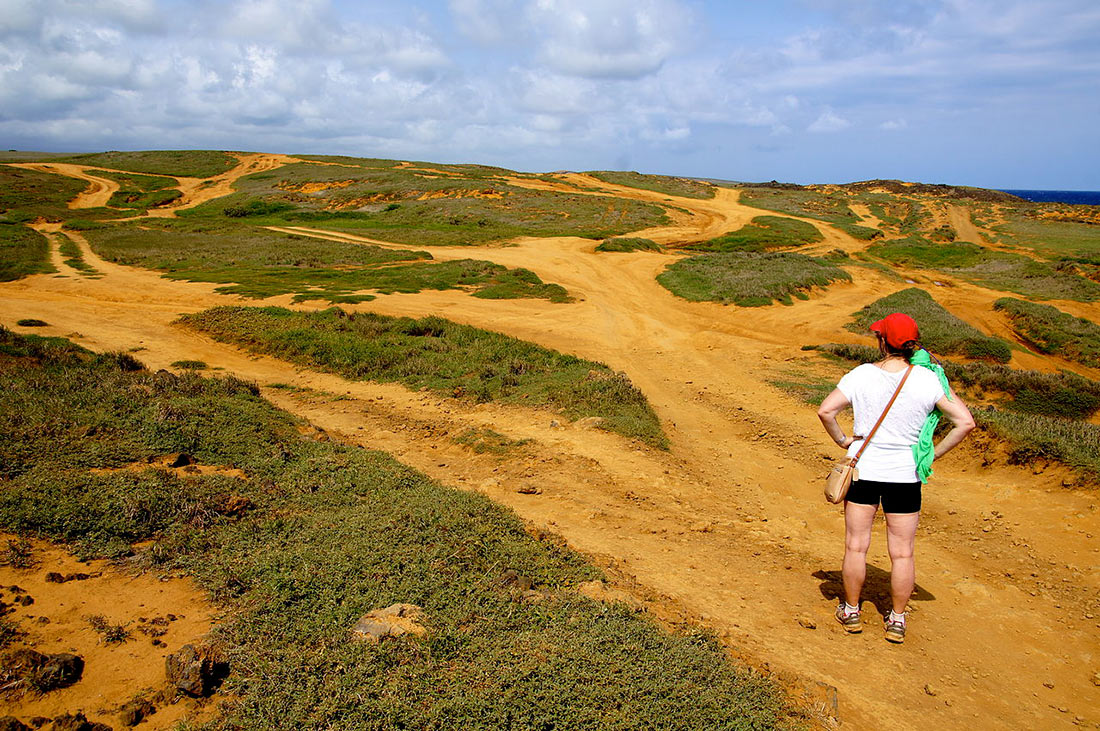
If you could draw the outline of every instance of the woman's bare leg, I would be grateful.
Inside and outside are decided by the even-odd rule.
[[[903,514],[886,513],[888,551],[892,562],[891,575],[891,592],[894,612],[901,615],[905,610],[915,585],[915,571],[914,552],[915,534],[919,521],[920,512]]]
[[[842,571],[845,599],[848,605],[858,607],[862,588],[866,577],[866,556],[870,543],[874,517],[877,511],[877,506],[845,502],[845,524],[846,528],[845,551]]]

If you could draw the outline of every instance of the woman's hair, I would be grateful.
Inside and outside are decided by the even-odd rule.
[[[890,345],[882,335],[878,334],[880,352],[887,356],[899,356],[904,358],[908,364],[920,346],[916,340],[908,341],[900,348]]]

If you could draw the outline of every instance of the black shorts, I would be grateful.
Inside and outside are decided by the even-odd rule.
[[[866,480],[861,479],[852,482],[845,501],[867,505],[878,506],[880,502],[884,513],[897,513],[902,514],[919,512],[921,508],[921,482],[901,483]]]

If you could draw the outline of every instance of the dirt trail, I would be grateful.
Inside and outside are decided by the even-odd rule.
[[[177,177],[179,188],[183,195],[171,204],[158,208],[150,209],[146,215],[150,217],[173,217],[178,211],[193,208],[210,200],[234,193],[233,184],[243,176],[274,169],[281,166],[302,161],[289,156],[261,153],[237,153],[238,165],[225,173],[206,179],[183,177]]]
[[[481,300],[455,291],[383,296],[356,309],[407,315],[437,314],[607,363],[627,373],[653,403],[673,443],[669,453],[634,445],[610,434],[554,425],[554,414],[490,405],[476,406],[391,386],[347,381],[242,352],[169,324],[178,314],[240,299],[213,293],[214,285],[168,281],[153,273],[103,262],[73,235],[103,279],[41,275],[0,285],[0,323],[33,316],[51,323],[45,334],[68,335],[95,349],[143,348],[136,355],[154,368],[193,358],[263,384],[281,382],[307,389],[297,393],[267,388],[265,395],[327,429],[389,452],[447,484],[483,490],[535,524],[560,533],[574,546],[593,555],[659,610],[710,625],[735,648],[782,671],[838,687],[841,719],[855,728],[879,728],[887,717],[903,728],[956,727],[1055,728],[1100,721],[1098,692],[1091,679],[1100,666],[1097,638],[1098,521],[1092,496],[1062,489],[1063,472],[1053,467],[1029,471],[1004,465],[994,449],[977,444],[944,460],[927,492],[918,546],[918,585],[910,639],[901,647],[887,646],[875,621],[887,598],[885,551],[880,527],[873,541],[863,636],[846,636],[831,618],[842,544],[842,514],[822,503],[819,486],[829,458],[837,456],[810,407],[768,384],[789,374],[819,372],[816,357],[798,350],[802,344],[859,339],[841,329],[851,312],[881,295],[908,285],[853,267],[854,281],[790,306],[744,309],[678,300],[653,280],[671,259],[666,253],[594,254],[594,242],[578,238],[524,239],[502,248],[423,247],[441,258],[460,253],[532,270],[579,296],[575,304],[558,305],[536,300]],[[652,233],[669,241],[737,227],[760,212],[740,205],[733,190],[709,201],[675,199],[694,213],[690,225],[664,227]],[[453,438],[476,425],[535,442],[506,459],[473,454]],[[986,291],[953,286],[949,307],[985,310]],[[622,189],[642,200],[648,192]],[[538,494],[516,492],[526,484]]]
[[[90,174],[88,170],[104,169],[94,167],[62,163],[9,163],[9,166],[35,170],[48,173],[59,174],[83,180],[89,183],[89,188],[76,196],[67,206],[71,209],[78,209],[100,207],[106,206],[113,194],[119,190],[120,186],[119,182]]]

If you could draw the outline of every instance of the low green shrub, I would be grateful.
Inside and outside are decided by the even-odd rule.
[[[460,395],[479,401],[495,401],[555,409],[573,419],[589,416],[604,417],[603,428],[663,448],[668,446],[657,417],[641,392],[623,375],[610,370],[606,365],[559,353],[518,339],[434,317],[419,319],[388,317],[371,313],[348,314],[336,308],[314,313],[296,312],[280,308],[219,307],[182,317],[179,321],[220,341],[241,345],[251,350],[354,379],[401,383],[412,389],[427,388],[446,395]]]
[[[883,238],[883,232],[877,228],[842,222],[833,224],[837,228],[843,231],[857,240],[866,241]]]
[[[723,252],[704,254],[684,259],[671,264],[657,278],[659,283],[674,294],[692,301],[712,301],[748,307],[768,305],[775,301],[790,305],[792,296],[804,299],[808,297],[806,293],[814,287],[825,287],[836,281],[851,281],[850,275],[830,262],[794,253]]]
[[[182,360],[178,360],[171,363],[171,366],[185,370],[202,370],[207,368],[208,364],[201,360],[189,360],[186,359]]]
[[[824,237],[814,225],[806,222],[779,216],[759,216],[738,230],[707,241],[688,245],[684,247],[702,251],[728,252],[733,251],[749,251],[756,252],[774,249],[795,247],[823,241]]]
[[[647,251],[661,251],[662,247],[652,240],[647,238],[627,237],[618,237],[614,238],[606,239],[595,248],[595,251],[602,252],[622,252]]]
[[[291,204],[277,201],[251,200],[242,204],[223,207],[223,214],[228,217],[235,218],[270,215],[292,210],[296,207]]]
[[[1100,425],[1039,414],[1029,414],[1006,411],[976,409],[974,413],[977,423],[1005,443],[1012,461],[1018,464],[1029,464],[1039,458],[1060,462],[1075,469],[1092,483],[1100,482]]]
[[[1056,354],[1091,367],[1100,367],[1100,326],[1090,320],[1073,316],[1054,307],[1013,298],[1002,298],[994,301],[994,309],[1004,312],[1008,317],[1014,330],[1024,339],[1043,353]]]
[[[874,301],[853,315],[853,321],[846,328],[859,334],[869,334],[869,325],[894,312],[902,312],[914,318],[919,325],[922,344],[931,351],[941,354],[957,354],[976,359],[1007,363],[1011,358],[1011,347],[1002,340],[988,336],[946,310],[927,292],[918,288],[908,288]]]
[[[17,325],[23,327],[44,327],[50,324],[40,319],[28,318],[17,320]]]
[[[0,281],[14,281],[33,274],[56,272],[49,260],[49,243],[46,237],[34,230],[22,225],[0,223]]]
[[[698,180],[659,175],[643,174],[631,171],[590,171],[585,174],[609,183],[683,197],[701,199],[709,199],[715,197],[715,190],[713,185]]]

